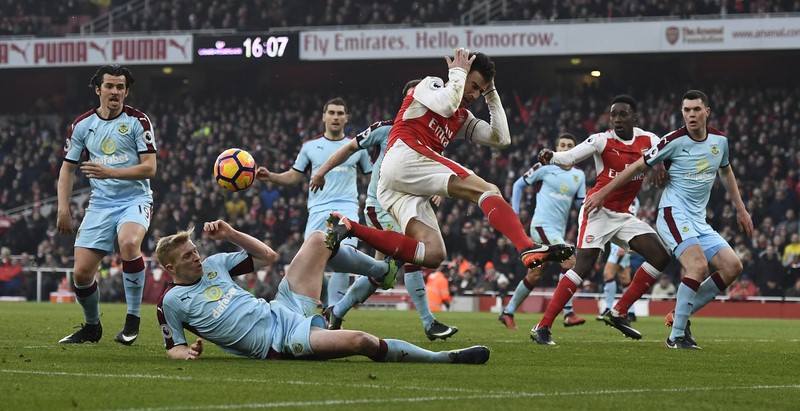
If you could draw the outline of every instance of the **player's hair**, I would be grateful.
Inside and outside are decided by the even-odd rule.
[[[126,88],[130,88],[135,82],[132,72],[127,67],[119,65],[103,65],[94,74],[90,81],[89,87],[94,88],[99,88],[102,84],[104,74],[108,74],[114,76],[118,76],[122,75],[125,76]]]
[[[556,144],[562,139],[566,139],[571,140],[576,146],[578,143],[576,137],[570,133],[563,133],[558,136],[556,140]]]
[[[683,96],[681,101],[686,100],[694,100],[699,99],[705,107],[709,107],[709,103],[708,96],[703,92],[699,90],[688,90]]]
[[[496,74],[494,62],[486,55],[480,52],[471,52],[469,57],[476,56],[476,57],[471,66],[470,72],[474,71],[478,71],[487,81],[492,81]]]
[[[611,106],[612,105],[616,103],[623,103],[628,104],[631,108],[633,112],[637,112],[637,102],[632,96],[623,94],[624,95],[619,95],[613,98],[611,102]]]
[[[173,254],[174,250],[189,241],[194,231],[194,226],[186,230],[180,231],[175,234],[160,238],[157,243],[155,251],[156,257],[159,263],[164,266],[175,262]]]
[[[403,96],[406,96],[408,94],[409,90],[418,85],[422,80],[423,79],[414,79],[409,81],[408,81],[403,88],[402,93]]]
[[[335,98],[329,100],[324,104],[323,109],[323,113],[325,113],[330,105],[340,105],[344,107],[345,114],[349,113],[348,112],[348,107],[343,98],[339,97],[335,97]]]

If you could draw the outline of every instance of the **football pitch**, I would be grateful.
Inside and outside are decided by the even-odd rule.
[[[528,331],[541,314],[517,314],[518,330],[506,330],[492,313],[441,313],[436,318],[461,330],[447,341],[428,342],[416,312],[353,310],[345,319],[344,328],[362,329],[385,338],[402,338],[431,350],[448,350],[479,344],[490,347],[491,359],[483,365],[376,363],[361,357],[323,362],[307,361],[260,361],[231,356],[209,343],[202,358],[191,362],[166,359],[153,305],[144,307],[141,336],[133,346],[123,346],[112,341],[125,319],[124,304],[101,304],[104,336],[98,344],[62,345],[57,342],[83,320],[79,306],[71,304],[0,303],[0,410],[164,410],[310,409],[325,410],[379,409],[384,410],[571,410],[740,409],[797,410],[800,406],[800,320],[696,318],[691,328],[702,350],[669,350],[663,346],[669,330],[658,317],[641,318],[634,325],[645,335],[641,341],[631,341],[585,312],[586,325],[566,329],[557,321],[552,334],[557,346],[540,346],[530,341]]]

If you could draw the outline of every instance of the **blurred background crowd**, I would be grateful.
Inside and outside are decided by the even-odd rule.
[[[289,188],[258,182],[243,192],[225,193],[211,180],[211,165],[218,154],[228,147],[240,147],[252,152],[258,163],[278,172],[290,168],[303,141],[322,133],[321,116],[324,102],[335,96],[321,89],[303,89],[284,95],[193,94],[170,97],[135,95],[127,102],[147,113],[155,124],[158,149],[158,177],[152,181],[155,200],[153,221],[143,246],[145,255],[151,255],[160,236],[219,217],[264,240],[280,253],[280,261],[265,271],[242,279],[242,285],[262,297],[272,297],[284,268],[299,249],[306,220],[307,183]],[[719,180],[715,185],[707,212],[712,225],[726,238],[745,264],[742,280],[730,289],[732,299],[750,296],[798,296],[800,284],[800,89],[763,85],[756,79],[746,85],[722,81],[703,85],[712,106],[710,125],[728,133],[731,163],[757,230],[752,240],[740,234],[732,205]],[[66,131],[72,119],[97,104],[91,96],[58,112],[33,109],[25,115],[0,116],[0,211],[28,207],[25,217],[11,218],[0,212],[0,295],[22,295],[35,300],[34,267],[71,267],[73,240],[56,232],[54,202]],[[446,154],[501,188],[510,200],[512,183],[535,163],[540,148],[553,148],[553,139],[561,132],[571,132],[580,140],[608,128],[608,105],[614,94],[629,93],[639,100],[639,127],[662,135],[681,126],[680,97],[688,86],[651,86],[643,91],[595,87],[549,92],[514,87],[499,74],[498,86],[508,114],[513,144],[506,150],[493,150],[458,141],[447,148]],[[352,0],[302,1],[263,1],[202,0],[196,1],[149,1],[148,15],[131,19],[118,31],[183,30],[206,28],[251,29],[255,27],[401,23],[461,23],[447,19],[471,5],[471,1],[381,2]],[[453,294],[512,291],[525,273],[514,247],[487,224],[478,206],[448,198],[437,210],[449,258],[441,270],[448,276]],[[520,0],[506,2],[506,10],[514,20],[541,20],[622,17],[721,15],[739,13],[800,11],[800,1],[746,1],[698,0],[677,5],[650,0],[580,0],[567,2]],[[96,16],[110,9],[104,1],[70,0],[51,8],[47,2],[31,0],[0,0],[0,34],[61,35],[75,16]],[[401,100],[399,91],[375,93],[354,90],[341,95],[351,110],[347,134],[353,135],[374,121],[394,118]],[[121,299],[117,256],[108,256],[98,273],[105,280],[103,298]],[[640,196],[639,217],[654,225],[660,189],[646,182]],[[520,217],[527,230],[535,203],[535,190],[529,186],[523,196]],[[165,279],[155,263],[149,263],[148,282],[153,284],[150,301],[158,295]],[[232,247],[203,236],[196,241],[202,255],[208,255]],[[594,293],[602,285],[602,259],[583,289]],[[70,207],[76,223],[80,223],[89,197],[81,197]],[[58,289],[60,277],[45,276],[44,293]],[[588,188],[595,183],[594,163],[579,164],[586,171]],[[482,100],[469,107],[479,118],[489,118]],[[573,210],[566,239],[575,240],[577,210]],[[540,285],[553,286],[557,280],[557,272],[549,272]],[[88,187],[88,180],[79,173],[76,189]],[[360,190],[364,193],[369,176],[360,176]],[[669,273],[670,282],[678,281],[678,273]]]

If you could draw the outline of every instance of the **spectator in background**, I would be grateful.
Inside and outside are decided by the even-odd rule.
[[[656,300],[664,300],[674,298],[676,293],[676,287],[672,282],[670,276],[663,274],[659,279],[659,281],[655,284],[651,290],[651,299]]]
[[[784,266],[788,266],[794,259],[795,256],[800,256],[800,235],[796,232],[791,234],[789,244],[786,245],[783,252],[782,263]]]
[[[785,293],[785,297],[789,297],[800,298],[800,278],[798,278],[795,282],[793,287],[787,289]]]
[[[777,278],[782,280],[783,274],[785,272],[785,268],[782,264],[780,258],[776,252],[775,248],[770,244],[759,254],[755,262],[753,272],[756,279],[756,286],[762,290],[768,280]]]
[[[784,291],[782,283],[784,279],[782,272],[776,272],[772,273],[768,273],[762,274],[762,277],[765,277],[762,284],[758,288],[760,295],[766,297],[783,297]]]
[[[443,261],[439,268],[429,274],[426,280],[427,297],[429,307],[432,312],[439,312],[449,308],[452,301],[452,297],[450,291],[450,284],[443,270],[448,269],[450,263],[447,261]]]
[[[7,247],[3,247],[0,250],[0,296],[14,296],[21,295],[23,283],[23,267],[21,262],[11,258],[11,250]]]
[[[744,300],[750,297],[758,296],[758,289],[751,279],[750,275],[743,275],[730,286],[727,296],[733,300]]]

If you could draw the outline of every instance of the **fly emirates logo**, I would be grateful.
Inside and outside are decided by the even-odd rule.
[[[446,147],[453,138],[455,133],[446,126],[441,126],[436,119],[431,119],[428,125],[429,128],[433,133],[439,140],[444,148]]]
[[[631,181],[635,181],[644,179],[645,173],[646,172],[642,172],[635,175],[631,178]],[[619,173],[619,172],[613,169],[609,168],[608,174],[611,179],[613,179],[617,177]],[[631,164],[625,164],[624,168],[623,169],[628,167]]]

